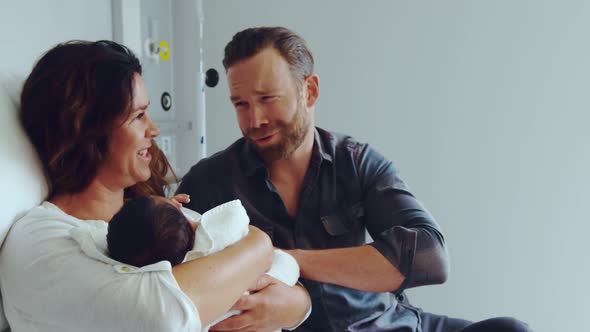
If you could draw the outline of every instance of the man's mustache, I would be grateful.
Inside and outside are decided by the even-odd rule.
[[[254,141],[268,136],[278,131],[277,129],[278,129],[282,128],[279,126],[272,126],[274,127],[255,128],[251,128],[246,131],[245,134],[246,137]]]

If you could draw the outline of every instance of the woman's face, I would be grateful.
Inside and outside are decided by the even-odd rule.
[[[125,118],[122,118],[113,131],[109,151],[109,156],[99,171],[103,183],[115,190],[126,188],[140,182],[148,180],[151,174],[149,165],[152,157],[148,151],[152,144],[151,140],[159,135],[160,131],[158,126],[153,122],[148,113],[149,98],[141,75],[135,73],[133,83],[133,93],[132,108],[130,112],[125,114]]]

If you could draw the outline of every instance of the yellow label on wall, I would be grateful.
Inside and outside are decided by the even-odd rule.
[[[160,52],[159,53],[160,57],[163,61],[167,61],[170,59],[171,55],[171,49],[169,44],[166,40],[162,40],[159,45]]]

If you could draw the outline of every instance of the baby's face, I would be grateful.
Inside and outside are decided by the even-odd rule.
[[[179,209],[183,217],[193,230],[195,232],[198,226],[198,223],[193,221],[189,219],[184,215],[180,209],[177,204],[176,204],[171,200],[167,198],[159,196],[153,196],[153,197],[157,204],[169,204]]]

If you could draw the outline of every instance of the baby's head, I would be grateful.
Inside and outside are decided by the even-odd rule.
[[[139,267],[155,263],[167,259],[173,266],[182,262],[187,252],[193,248],[195,235],[194,225],[187,219],[181,211],[168,200],[162,197],[149,196],[136,198],[126,201],[122,208],[109,222],[107,238],[108,247],[111,258],[124,263]]]

